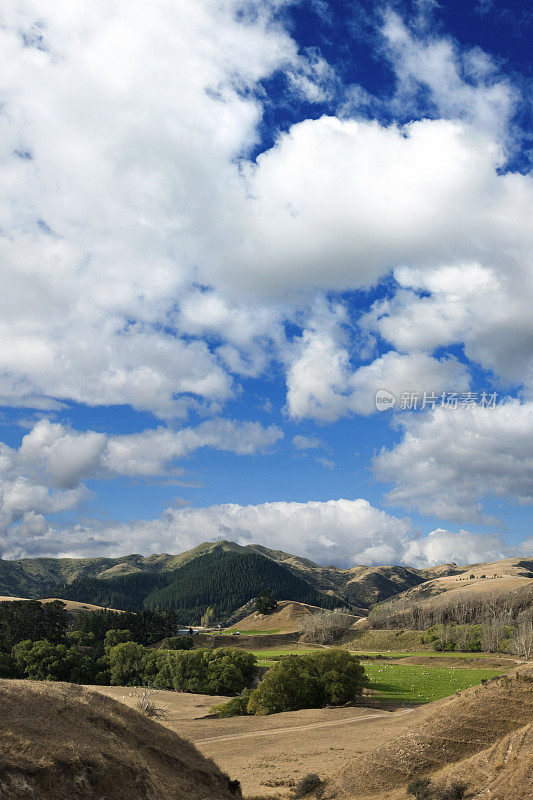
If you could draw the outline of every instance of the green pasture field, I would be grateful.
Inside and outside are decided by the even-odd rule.
[[[425,703],[444,698],[464,689],[480,684],[482,680],[487,680],[504,673],[503,669],[484,669],[456,667],[439,667],[413,666],[398,664],[381,664],[374,662],[363,662],[369,681],[368,688],[374,691],[376,699],[413,703]]]
[[[355,650],[348,648],[351,653],[362,658],[379,658],[394,659],[410,657],[437,658],[445,657],[462,659],[479,658],[485,658],[505,656],[505,653],[470,652],[456,651],[380,651]]]
[[[206,635],[230,635],[234,633],[238,633],[243,636],[252,635],[266,635],[277,634],[281,632],[280,629],[268,630],[241,630],[237,628],[231,628],[229,629],[225,629],[208,631],[202,632]]]
[[[395,664],[389,664],[385,661],[368,661],[363,658],[371,654],[363,653],[361,660],[369,680],[369,687],[376,699],[398,702],[417,703],[424,703],[443,698],[504,673],[504,669],[489,668],[441,667]],[[284,655],[301,655],[306,653],[321,652],[324,648],[308,647],[295,649],[288,647],[252,651],[257,658],[259,666],[270,667]],[[429,656],[427,652],[391,653],[392,658],[414,656]],[[458,656],[467,658],[473,655],[487,655],[466,653],[446,653],[452,658]],[[440,653],[432,653],[433,656],[444,655]]]

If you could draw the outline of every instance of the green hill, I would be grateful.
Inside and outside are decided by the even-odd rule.
[[[80,577],[56,590],[56,595],[62,598],[122,609],[165,609],[171,606],[179,612],[180,620],[188,624],[198,623],[203,613],[211,606],[214,610],[216,619],[224,619],[266,588],[271,590],[279,600],[295,600],[326,608],[332,608],[344,603],[341,599],[318,591],[308,583],[285,567],[257,553],[228,551],[219,548],[185,561],[181,567],[168,571],[139,571],[131,574],[102,578]]]
[[[444,577],[462,574],[466,568],[451,564],[424,569],[401,566],[357,566],[349,568],[340,568],[334,565],[320,566],[305,558],[255,544],[243,546],[231,541],[204,542],[181,554],[156,554],[148,556],[133,554],[112,558],[48,558],[22,559],[14,561],[0,560],[0,595],[34,598],[53,597],[72,584],[81,585],[80,581],[99,581],[90,588],[101,597],[103,588],[99,582],[118,581],[107,587],[107,598],[118,595],[122,597],[120,608],[124,605],[126,593],[133,592],[130,603],[139,603],[148,593],[166,589],[172,579],[168,575],[203,557],[215,554],[231,553],[239,555],[256,555],[276,564],[317,591],[341,598],[357,613],[366,614],[375,604],[406,591],[421,587],[428,581],[441,581]],[[90,593],[82,598],[83,602],[100,602]],[[119,579],[128,579],[123,585]],[[286,599],[301,599],[295,596]]]

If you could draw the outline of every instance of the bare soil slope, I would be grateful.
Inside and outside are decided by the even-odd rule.
[[[349,765],[329,788],[325,798],[383,800],[404,797],[407,784],[413,774],[440,778],[460,775],[469,785],[469,797],[475,792],[477,797],[487,799],[515,798],[514,793],[483,794],[483,764],[489,778],[492,773],[499,772],[498,779],[502,786],[511,780],[513,768],[526,773],[531,764],[531,738],[517,734],[533,721],[533,665],[529,664],[516,669],[500,678],[467,690],[458,695],[426,706],[424,717],[408,727],[399,738],[391,740]],[[508,753],[513,742],[521,747],[516,751],[519,762],[513,764],[506,755],[498,761],[497,754]],[[478,765],[478,778],[461,763],[467,758]],[[503,767],[509,773],[506,777],[502,772]]]
[[[471,800],[530,800],[533,792],[533,726],[529,724],[504,737],[491,747],[470,758],[464,760],[450,768],[446,768],[435,774],[433,778],[436,783],[446,785],[453,781],[462,780],[467,776]]]
[[[287,633],[299,631],[303,619],[310,615],[323,611],[321,608],[303,603],[292,601],[283,601],[278,603],[276,611],[271,614],[265,615],[259,613],[255,611],[248,615],[238,622],[235,626],[238,630],[267,630]],[[357,616],[353,616],[353,622],[357,620]]]
[[[388,711],[360,706],[350,707],[311,709],[260,716],[217,719],[209,717],[209,708],[230,698],[179,693],[161,690],[155,694],[156,702],[168,712],[162,724],[193,742],[206,757],[214,759],[222,770],[239,779],[246,798],[254,797],[290,800],[290,789],[307,773],[317,773],[323,777],[335,775],[348,763],[392,736],[397,737],[412,718],[422,718],[426,707]],[[91,687],[132,707],[136,704],[133,690],[128,687]]]
[[[99,797],[108,800],[231,800],[241,796],[238,787],[232,787],[228,778],[189,743],[159,724],[109,698],[74,685],[2,680],[0,684],[0,799],[8,800],[94,800]]]

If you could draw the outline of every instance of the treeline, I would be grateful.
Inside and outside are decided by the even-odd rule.
[[[19,642],[27,639],[34,640],[45,639],[53,643],[59,643],[63,641],[69,625],[69,618],[64,604],[59,601],[44,603],[29,601],[13,601],[0,603],[0,652],[8,652]]]
[[[153,644],[176,634],[183,623],[173,608],[165,611],[145,610],[137,612],[127,611],[123,613],[106,610],[81,612],[73,616],[68,614],[65,609],[65,604],[60,601],[45,603],[37,601],[11,601],[0,603],[0,652],[9,652],[16,643],[26,640],[36,641],[45,640],[55,644],[64,643],[68,632],[74,629],[93,638],[94,642],[103,643],[107,632],[114,629],[128,629],[135,641],[147,645]]]
[[[144,572],[104,579],[80,578],[60,590],[59,597],[121,609],[148,609],[159,610],[171,607],[178,611],[182,624],[197,624],[209,607],[214,610],[214,619],[224,620],[234,611],[266,589],[270,589],[276,598],[299,601],[327,608],[333,608],[343,603],[339,599],[317,591],[305,581],[286,568],[259,554],[245,554],[226,552],[209,554],[196,558],[173,572],[159,573]]]
[[[452,598],[446,602],[443,597],[433,604],[416,603],[407,598],[393,598],[379,604],[372,609],[368,618],[374,628],[425,630],[435,625],[468,625],[488,623],[495,619],[507,621],[511,625],[521,613],[531,608],[533,600],[533,587],[524,590],[508,593],[497,594],[481,597]]]
[[[66,644],[54,644],[45,640],[33,642],[29,640],[17,643],[9,654],[0,653],[0,677],[36,680],[61,681],[84,684],[105,685],[150,686],[177,691],[219,695],[239,694],[252,683],[256,670],[256,660],[253,654],[234,648],[225,648],[186,650],[154,650],[129,640],[102,649],[94,644],[81,644],[74,637],[70,637]],[[115,631],[120,635],[128,632]]]
[[[176,635],[180,627],[176,613],[172,608],[164,612],[149,610],[138,612],[87,611],[74,615],[66,613],[64,602],[43,603],[35,601],[13,601],[0,604],[0,677],[60,681],[86,684],[153,685],[162,688],[210,694],[238,694],[252,682],[256,669],[256,660],[252,654],[235,648],[193,649],[194,637]],[[146,647],[157,642],[162,644],[159,650]]]

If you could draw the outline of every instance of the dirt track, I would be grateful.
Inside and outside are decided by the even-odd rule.
[[[218,742],[249,738],[272,735],[284,734],[334,726],[334,727],[354,723],[362,723],[372,719],[382,719],[383,713],[370,713],[363,716],[361,714],[346,719],[325,721],[316,723],[310,723],[298,726],[290,727],[285,727],[240,733],[227,736],[216,736],[201,740],[196,741],[197,745],[208,744],[212,742]],[[415,709],[409,708],[394,713],[395,717],[409,713]]]
[[[224,698],[159,691],[156,699],[168,712],[163,724],[193,742],[203,754],[215,760],[222,770],[241,781],[244,795],[287,798],[291,787],[306,773],[315,772],[324,777],[334,774],[346,764],[347,760],[357,757],[397,734],[416,717],[422,719],[425,713],[424,707],[391,712],[361,707],[311,709],[262,717],[240,717],[224,719],[205,719],[212,705],[223,702]],[[92,687],[131,706],[136,702],[131,689],[126,687]]]

